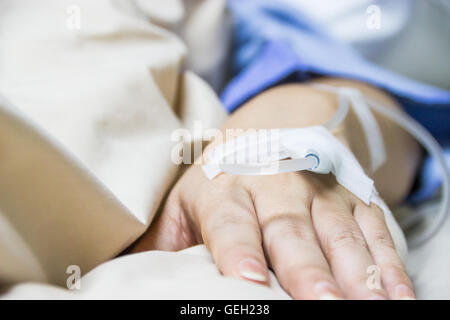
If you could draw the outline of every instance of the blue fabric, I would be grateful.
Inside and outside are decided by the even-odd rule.
[[[434,195],[441,185],[441,172],[438,167],[437,163],[428,157],[425,161],[421,172],[419,178],[419,185],[416,191],[411,194],[408,199],[408,202],[415,204],[415,203],[419,203],[430,198]],[[447,163],[450,163],[450,148],[445,148],[444,152]]]
[[[408,113],[421,123],[437,138],[440,143],[446,145],[450,143],[450,92],[405,77],[368,62],[350,47],[332,39],[318,26],[300,12],[278,1],[266,0],[229,0],[229,5],[235,21],[234,48],[234,77],[224,90],[221,97],[226,108],[230,113],[258,93],[272,86],[285,82],[304,81],[313,77],[323,75],[356,79],[370,83],[385,90],[398,99]],[[421,190],[434,190],[440,176],[422,176]]]

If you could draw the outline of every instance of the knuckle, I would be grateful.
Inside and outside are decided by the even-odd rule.
[[[212,234],[213,234],[221,230],[238,227],[243,228],[249,227],[254,229],[255,223],[250,220],[245,218],[243,214],[229,214],[219,213],[217,214],[210,214],[203,220],[202,229]]]
[[[249,252],[253,248],[254,248],[262,243],[262,238],[257,223],[253,220],[246,217],[244,212],[242,215],[234,214],[218,213],[220,214],[211,214],[201,220],[201,236],[203,240],[215,257],[220,256],[226,256],[235,252],[241,251],[245,249]]]
[[[340,229],[331,233],[328,238],[327,242],[329,250],[333,251],[334,250],[339,249],[343,247],[349,247],[366,248],[367,246],[364,238],[361,233],[353,228],[347,228],[343,229]]]
[[[392,262],[386,262],[381,266],[382,268],[382,273],[393,278],[402,279],[408,280],[409,279],[402,265],[398,263]]]
[[[323,219],[330,227],[348,224],[350,218],[351,208],[348,203],[341,198],[335,195],[331,198],[327,198],[322,195],[314,198],[311,206],[313,218],[315,216],[319,216],[323,217]]]
[[[329,275],[329,271],[325,266],[317,265],[309,264],[311,265],[306,265],[302,264],[296,265],[295,264],[289,268],[288,274],[292,275],[294,277],[300,275],[305,279],[307,279],[313,282],[315,282],[320,279],[324,278],[324,276],[328,277]]]
[[[275,215],[267,221],[261,224],[263,229],[266,242],[271,247],[274,241],[287,240],[311,240],[315,239],[315,235],[313,230],[311,226],[311,222],[308,215],[308,217],[297,214],[281,214]]]
[[[391,237],[391,236],[387,230],[375,230],[373,236],[372,240],[373,242],[373,246],[377,248],[379,248],[390,249],[395,250],[395,246]]]

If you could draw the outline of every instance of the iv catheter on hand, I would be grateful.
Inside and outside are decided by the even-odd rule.
[[[370,199],[354,186],[358,181],[363,180],[368,189],[372,180],[363,178],[364,173],[352,173],[349,167],[360,168],[359,163],[335,143],[330,145],[336,149],[332,152],[327,152],[326,144],[321,138],[325,133],[320,131],[317,127],[309,127],[312,129],[279,129],[281,149],[262,161],[256,161],[244,163],[228,163],[224,160],[239,152],[254,153],[257,148],[253,145],[249,145],[229,150],[215,155],[215,163],[203,165],[203,169],[208,178],[212,179],[221,172],[240,175],[264,175],[307,170],[318,173],[327,173],[332,172],[340,183],[364,201],[370,204]],[[321,128],[329,132],[339,126],[347,116],[351,103],[364,130],[371,158],[371,163],[373,172],[382,165],[386,158],[381,132],[369,108],[389,118],[415,137],[438,163],[442,171],[443,181],[441,207],[435,222],[431,228],[419,236],[409,240],[409,247],[416,247],[421,245],[436,235],[450,213],[450,174],[441,148],[431,134],[412,118],[406,114],[389,108],[374,100],[364,97],[357,89],[319,84],[312,84],[314,88],[337,94],[339,102],[337,111]],[[412,214],[400,223],[404,227],[409,227],[420,219],[420,215]],[[311,141],[306,141],[301,136],[311,134]],[[269,139],[262,144],[274,143]],[[283,150],[283,144],[286,140],[288,145]],[[321,145],[321,151],[317,150],[317,144]],[[327,139],[332,140],[335,138],[330,135]]]

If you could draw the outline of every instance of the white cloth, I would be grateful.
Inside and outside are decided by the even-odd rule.
[[[182,26],[185,15],[175,13],[184,5],[179,1],[166,1],[162,12],[159,1],[137,1],[84,0],[74,1],[50,0],[37,2],[30,0],[0,0],[0,8],[0,92],[19,109],[15,111],[9,102],[0,102],[0,204],[1,228],[8,231],[10,241],[2,241],[0,255],[0,277],[4,281],[34,280],[65,284],[67,265],[78,265],[86,272],[102,262],[113,257],[133,242],[149,225],[167,189],[174,179],[178,169],[170,159],[172,131],[183,126],[186,120],[202,120],[205,126],[219,127],[226,115],[217,97],[207,84],[190,71],[183,72],[186,46],[175,33],[168,31]],[[223,53],[209,50],[213,44],[197,49],[199,56],[211,55],[209,72],[218,73]],[[205,20],[203,32],[206,39],[218,40],[209,34],[211,21]],[[210,8],[223,14],[223,5]],[[207,2],[198,2],[197,8],[204,6]]]
[[[2,299],[289,299],[288,295],[281,289],[272,272],[270,278],[271,286],[269,287],[232,278],[221,276],[210,255],[206,248],[202,244],[176,253],[157,251],[146,252],[118,258],[101,265],[84,276],[80,282],[80,288],[76,290],[69,290],[55,286],[33,283],[16,285],[3,295]]]

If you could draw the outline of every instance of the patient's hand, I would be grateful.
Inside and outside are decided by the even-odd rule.
[[[373,204],[369,207],[345,189],[336,183],[334,176],[302,172],[289,173],[267,176],[238,176],[222,174],[210,181],[206,178],[199,165],[192,165],[181,178],[169,194],[161,214],[149,230],[135,246],[134,251],[155,249],[164,250],[179,250],[204,242],[211,252],[220,270],[224,275],[242,278],[264,284],[268,283],[268,267],[272,268],[284,289],[297,299],[343,298],[358,299],[414,298],[412,284],[396,251],[385,221],[383,212]],[[381,289],[372,289],[367,286],[368,268],[376,264],[381,270],[382,285]],[[249,123],[248,127],[264,126],[269,128],[272,119],[254,120],[244,116],[246,122],[259,121],[254,125]],[[238,126],[240,114],[230,121],[230,126]],[[295,126],[287,123],[286,128]]]
[[[268,282],[267,263],[271,266],[281,284],[294,298],[309,299],[340,297],[361,299],[394,297],[398,294],[413,297],[412,286],[395,249],[381,210],[373,205],[369,207],[336,183],[333,176],[324,176],[306,172],[291,173],[268,176],[235,176],[223,174],[212,180],[207,179],[199,166],[192,166],[180,180],[169,195],[162,214],[146,237],[134,248],[138,251],[145,249],[178,250],[204,242],[211,252],[219,268],[224,275],[238,277],[264,283]],[[370,290],[366,284],[368,276],[367,267],[377,264],[380,268],[386,290]]]

